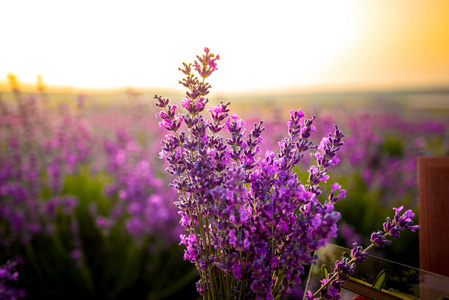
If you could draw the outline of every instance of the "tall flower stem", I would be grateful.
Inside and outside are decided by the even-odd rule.
[[[318,295],[336,279],[340,273],[340,270],[336,270],[332,275],[326,282],[326,283],[321,286],[320,287],[313,295],[313,298],[317,297]],[[371,243],[370,245],[365,248],[362,252],[366,254],[370,249],[376,246],[375,243]],[[356,260],[355,258],[351,258],[347,264],[350,265],[356,262]],[[381,237],[386,238],[389,236],[390,236],[388,232]],[[323,299],[321,295],[318,299]]]

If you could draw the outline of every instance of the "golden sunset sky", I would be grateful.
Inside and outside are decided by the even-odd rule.
[[[34,83],[39,73],[47,84],[90,88],[133,87],[179,88],[178,81],[183,75],[177,70],[183,61],[189,62],[207,46],[214,53],[220,54],[219,69],[210,80],[215,91],[239,91],[277,89],[363,89],[449,86],[449,0],[411,0],[249,1],[196,1],[192,0],[172,1],[100,1],[96,0],[58,1],[1,1],[0,80],[4,88],[7,74],[12,71],[21,82]]]

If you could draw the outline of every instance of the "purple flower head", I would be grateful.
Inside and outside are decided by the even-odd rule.
[[[366,256],[367,256],[367,252],[365,252],[362,246],[358,246],[357,242],[353,244],[353,248],[351,251],[351,257],[357,262],[361,263],[365,262]]]
[[[322,285],[324,288],[320,293],[320,298],[317,299],[328,299],[330,300],[341,299],[340,295],[341,287],[341,283],[342,281],[338,279],[333,279],[327,278],[329,279],[325,279],[321,280]],[[310,293],[310,295],[310,300],[312,297]],[[330,278],[331,274],[329,274]]]
[[[197,292],[201,295],[205,294],[204,293],[204,291],[203,286],[201,281],[200,279],[197,283],[196,281],[196,286]]]
[[[332,193],[336,193],[334,192],[338,190],[341,189],[341,185],[336,182],[333,184],[329,186],[332,188]]]
[[[381,231],[376,231],[378,232],[373,232],[371,235],[370,241],[377,247],[382,248],[387,245],[391,245],[391,241],[387,239],[386,235]]]
[[[184,234],[180,235],[181,239],[181,240],[180,244],[184,244],[185,245],[187,249],[185,251],[184,258],[185,260],[189,260],[193,263],[197,262],[199,258],[200,254],[200,246],[197,242],[197,239],[195,234],[190,234],[187,238]]]
[[[82,256],[82,251],[79,249],[74,249],[70,254],[71,258],[75,260],[78,259],[80,259]]]
[[[192,101],[192,100],[188,98],[183,98],[185,99],[181,101],[181,106],[184,108],[190,107],[189,106]],[[158,117],[161,117],[161,114],[163,114],[163,112],[161,112],[155,115]]]
[[[301,124],[302,118],[304,117],[304,113],[303,113],[300,108],[298,111],[292,110],[289,111],[290,115],[290,119],[287,123],[287,125],[289,132],[292,136],[296,136],[300,133],[303,128]]]
[[[218,114],[222,113],[224,108],[223,107],[222,105],[217,105],[215,106],[211,106],[211,108],[207,110],[212,114]]]
[[[229,132],[231,133],[240,134],[244,132],[243,126],[244,128],[245,122],[241,119],[239,120],[237,115],[235,114],[234,113],[226,122],[226,126]]]
[[[384,231],[389,235],[395,238],[400,238],[400,231],[409,229],[413,232],[420,227],[417,225],[410,225],[414,223],[413,222],[412,218],[416,215],[410,210],[405,211],[401,216],[400,213],[403,209],[403,206],[397,208],[393,208],[395,211],[395,215],[392,221],[388,216],[386,221],[383,225]]]
[[[413,232],[417,229],[420,227],[417,225],[410,225],[414,223],[413,222],[412,218],[416,215],[410,210],[405,211],[402,215],[399,215],[402,210],[403,210],[403,206],[394,209],[396,212],[394,218],[394,224],[398,226],[399,226],[400,230],[404,230],[409,229],[413,231]]]
[[[334,299],[336,300],[341,299],[340,294],[340,290],[333,286],[331,286],[328,291],[328,295],[329,299]]]
[[[112,224],[112,222],[111,220],[107,218],[102,216],[98,216],[96,220],[97,226],[100,228],[110,228]]]
[[[346,190],[343,189],[338,192],[338,194],[336,194],[336,190],[337,192],[340,188],[341,190],[341,184],[340,186],[337,182],[331,185],[330,186],[332,190],[329,196],[329,201],[333,202],[334,203],[340,199],[341,198],[345,198],[346,196]]]
[[[326,145],[330,142],[328,137],[323,137],[318,146],[317,149],[321,151],[325,151]]]
[[[218,65],[214,62],[216,61],[210,60],[209,62],[209,66],[213,68],[215,71],[216,69],[216,65]]]
[[[318,300],[318,298],[313,298],[313,296],[312,292],[308,290],[304,296],[304,299],[307,300]]]
[[[232,272],[233,272],[235,278],[240,279],[242,279],[242,268],[241,266],[238,262],[238,260],[234,260],[232,268]]]

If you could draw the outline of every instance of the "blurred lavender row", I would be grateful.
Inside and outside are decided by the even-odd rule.
[[[143,294],[153,293],[141,277],[147,276],[147,282],[158,276],[165,256],[172,257],[172,248],[177,255],[178,240],[181,230],[178,224],[178,215],[174,204],[175,194],[168,187],[168,180],[161,175],[162,163],[158,158],[158,145],[154,145],[158,138],[159,130],[141,110],[138,106],[124,112],[116,109],[96,114],[73,114],[71,110],[47,111],[41,108],[45,98],[16,94],[16,103],[1,103],[0,135],[1,139],[0,174],[0,263],[10,259],[23,259],[25,263],[22,284],[25,289],[32,289],[39,295],[40,289],[57,290],[48,295],[64,296],[64,285],[47,287],[60,276],[68,280],[77,279],[72,288],[84,292],[83,297],[117,296],[128,290]],[[180,267],[183,272],[177,275],[181,281],[187,276],[194,278],[195,274]],[[70,268],[70,275],[58,274],[59,264]],[[177,281],[167,273],[166,282],[160,281],[158,291],[171,280]],[[111,284],[116,279],[116,288],[107,292],[107,285]],[[176,261],[171,265],[171,272],[178,272]],[[118,272],[123,274],[112,280]],[[49,264],[49,258],[56,266]]]
[[[13,101],[0,101],[0,265],[10,259],[20,257],[25,262],[22,270],[34,276],[19,276],[19,284],[37,291],[40,283],[58,277],[55,261],[41,256],[55,254],[63,260],[61,271],[70,266],[77,288],[82,287],[90,297],[106,292],[106,286],[112,282],[110,278],[99,279],[101,272],[115,274],[121,270],[107,269],[108,264],[116,262],[115,258],[125,253],[131,257],[123,261],[122,265],[130,265],[131,258],[145,257],[145,263],[140,267],[135,263],[128,280],[110,293],[117,295],[138,285],[145,286],[138,277],[158,271],[157,255],[168,255],[167,249],[178,249],[179,235],[183,232],[179,224],[179,216],[174,205],[176,194],[169,186],[164,163],[159,157],[160,141],[165,134],[158,125],[151,104],[136,101],[126,106],[89,107],[89,97],[80,96],[68,106],[46,108],[46,94],[27,96],[16,92]],[[316,124],[317,136],[324,136],[333,129],[336,120],[346,136],[346,147],[338,154],[341,161],[333,170],[334,179],[348,190],[345,204],[338,208],[346,222],[339,222],[339,237],[336,242],[348,247],[354,242],[362,243],[369,240],[373,224],[381,224],[386,212],[393,206],[406,205],[417,212],[417,156],[449,155],[449,122],[429,117],[394,114],[382,111],[353,113],[342,110],[330,113],[318,113],[320,122]],[[265,135],[261,155],[265,155],[265,150],[276,148],[286,129],[286,122],[266,121],[263,125],[271,135]],[[394,260],[402,258],[406,248],[416,242],[416,237],[404,237],[393,255],[387,255]],[[194,274],[190,266],[185,266],[183,274]],[[303,157],[302,164],[309,165],[310,157]],[[246,125],[249,133],[254,122],[248,121]],[[114,254],[110,248],[120,248],[122,252]],[[174,266],[183,263],[182,258],[173,262]],[[143,294],[152,293],[147,289],[141,288]],[[158,289],[163,290],[165,284],[161,283]],[[105,254],[100,258],[91,256]],[[184,277],[179,275],[181,283]]]

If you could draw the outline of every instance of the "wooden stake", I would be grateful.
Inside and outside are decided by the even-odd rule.
[[[419,203],[419,227],[420,263],[421,269],[449,277],[449,157],[418,157],[418,181]]]

